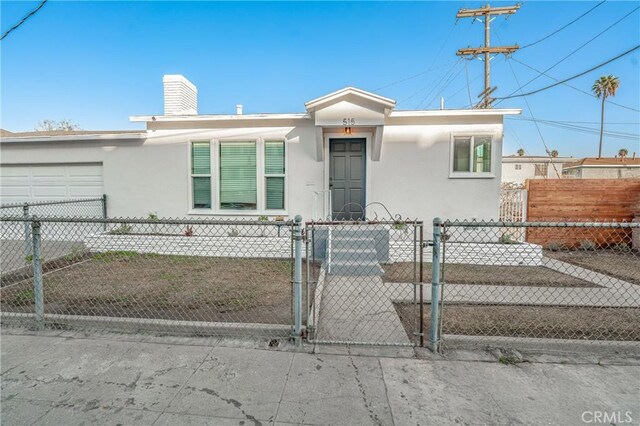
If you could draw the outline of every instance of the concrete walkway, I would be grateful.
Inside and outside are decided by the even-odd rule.
[[[89,336],[64,332],[45,332],[30,335],[5,329],[1,344],[2,388],[1,425],[69,425],[92,424],[171,425],[333,424],[337,425],[492,424],[549,424],[576,425],[593,419],[594,411],[629,414],[634,425],[640,420],[640,370],[635,362],[613,364],[527,363],[504,365],[491,358],[473,357],[475,361],[355,356],[344,348],[335,348],[340,354],[293,352],[292,348],[268,349],[210,346],[207,340],[113,335]]]
[[[413,284],[383,283],[381,276],[343,276],[327,275],[324,281],[322,299],[320,306],[316,340],[324,341],[361,342],[383,344],[404,344],[409,345],[410,341],[393,304],[394,300],[413,300]]]

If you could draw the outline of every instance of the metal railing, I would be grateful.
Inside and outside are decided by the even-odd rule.
[[[432,302],[434,307],[430,321],[431,337],[430,342],[433,349],[452,347],[459,344],[492,345],[508,343],[564,341],[598,342],[625,344],[640,341],[640,223],[594,222],[532,223],[446,221],[434,224],[434,234],[440,229],[441,242],[434,241]],[[524,241],[513,238],[513,228],[526,230]]]
[[[302,258],[294,264],[293,251],[301,252],[301,227],[299,221],[146,219],[122,218],[42,218],[2,217],[0,221],[2,252],[1,258],[0,289],[3,321],[37,328],[60,327],[138,332],[143,331],[220,336],[247,335],[268,338],[294,338],[297,342],[302,334]],[[24,256],[24,225],[30,228],[30,255]]]

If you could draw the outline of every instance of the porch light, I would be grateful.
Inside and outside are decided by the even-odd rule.
[[[345,127],[344,129],[344,133],[348,135],[351,135],[352,133],[352,128],[350,127]]]

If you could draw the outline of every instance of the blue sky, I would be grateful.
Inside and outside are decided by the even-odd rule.
[[[245,104],[245,113],[268,112],[303,112],[304,102],[345,86],[354,86],[398,100],[397,109],[438,108],[440,96],[444,96],[446,108],[469,107],[469,91],[473,101],[482,89],[483,64],[480,60],[458,61],[457,48],[482,44],[483,24],[466,19],[455,22],[457,9],[482,6],[482,2],[366,2],[350,3],[92,2],[49,1],[40,11],[0,43],[1,65],[1,127],[13,131],[31,130],[39,120],[69,118],[87,129],[135,129],[141,126],[128,120],[129,115],[162,113],[162,74],[182,73],[198,86],[200,113],[233,113],[237,103]],[[503,101],[499,107],[523,107],[523,116],[555,122],[538,126],[548,147],[565,155],[597,155],[598,134],[589,129],[599,129],[600,104],[596,99],[563,85],[528,97],[530,110],[522,97]],[[499,86],[494,96],[505,96],[518,89],[513,72],[522,85],[538,75],[517,61],[544,71],[632,10],[640,3],[608,1],[557,35],[514,54],[512,61],[499,56],[492,60],[492,84]],[[621,147],[640,153],[640,71],[639,50],[569,83],[586,92],[601,74],[615,74],[622,82],[614,101],[629,108],[607,104],[605,130],[618,133],[605,136],[604,153],[612,156]],[[526,44],[542,38],[595,6],[596,2],[528,2],[511,18],[497,17],[493,22],[493,44]],[[553,78],[566,78],[606,60],[640,43],[640,14],[638,10],[548,72]],[[504,154],[512,154],[522,146],[530,154],[544,154],[544,145],[533,121],[509,118],[506,125]],[[1,23],[3,32],[36,6],[38,1],[1,2]],[[542,76],[525,87],[526,92],[554,82]],[[557,126],[581,126],[580,131]],[[467,72],[472,85],[467,91]],[[491,2],[493,6],[511,3]]]

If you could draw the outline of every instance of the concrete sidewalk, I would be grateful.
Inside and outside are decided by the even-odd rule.
[[[640,372],[637,361],[620,362],[616,365],[542,363],[532,362],[506,366],[494,360],[475,356],[473,361],[366,356],[355,356],[343,347],[315,348],[323,353],[300,352],[286,345],[277,349],[256,348],[211,345],[212,340],[108,335],[85,335],[69,332],[32,333],[7,329],[1,337],[2,399],[2,425],[133,424],[137,425],[256,424],[381,424],[386,425],[439,424],[577,424],[593,419],[593,412],[630,413],[634,425],[640,421]]]

